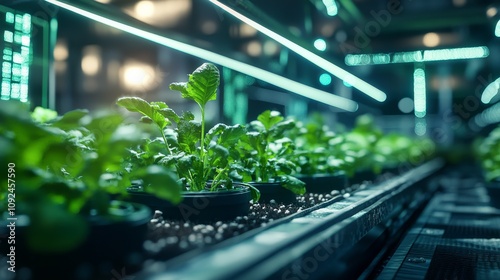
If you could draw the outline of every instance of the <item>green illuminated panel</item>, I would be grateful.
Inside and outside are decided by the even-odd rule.
[[[15,15],[13,13],[9,12],[7,12],[6,15],[5,19],[6,23],[14,23],[15,19]]]
[[[4,19],[0,18],[6,24],[0,24],[3,28],[3,41],[1,45],[3,45],[2,53],[1,72],[1,81],[0,100],[6,100],[14,99],[23,102],[28,102],[29,88],[29,76],[32,50],[31,41],[32,34],[31,33],[32,28],[31,15],[7,11],[4,15]]]
[[[14,39],[14,34],[10,31],[5,31],[4,34],[4,41],[7,42],[12,43]]]

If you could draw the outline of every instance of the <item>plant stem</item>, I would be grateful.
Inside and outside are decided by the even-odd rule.
[[[204,106],[200,105],[201,113],[201,138],[200,149],[201,147],[200,155],[202,162],[203,171],[202,172],[203,177],[203,181],[206,185],[206,177],[205,172],[206,168],[205,163],[206,163],[205,154],[204,144],[205,128],[205,113]]]

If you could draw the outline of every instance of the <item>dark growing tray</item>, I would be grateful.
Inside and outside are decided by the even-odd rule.
[[[370,186],[360,185],[341,195],[333,196],[326,201],[305,209],[292,204],[284,207],[295,207],[295,213],[277,219],[269,218],[277,211],[285,209],[278,203],[261,204],[252,210],[255,216],[243,217],[227,224],[218,222],[211,225],[195,225],[187,223],[174,223],[175,231],[166,231],[163,227],[173,227],[167,222],[163,223],[158,214],[152,226],[159,228],[159,235],[152,235],[146,246],[151,260],[137,277],[146,279],[152,276],[163,278],[182,279],[189,276],[198,279],[258,279],[271,278],[287,271],[295,262],[303,260],[320,243],[333,241],[343,243],[336,249],[339,253],[328,257],[334,259],[348,252],[350,248],[362,240],[373,228],[384,220],[393,217],[396,221],[389,223],[395,227],[400,226],[430,194],[425,192],[418,183],[441,167],[443,162],[434,161],[380,184]],[[180,231],[187,236],[182,239],[173,235]],[[302,251],[302,255],[290,252],[291,249]],[[224,263],[215,262],[214,259],[224,259]],[[320,193],[311,196],[319,198]],[[265,264],[273,263],[273,268]],[[339,271],[339,276],[346,271]],[[349,224],[341,225],[348,220]],[[219,232],[221,238],[216,238]],[[184,251],[174,251],[180,248]]]

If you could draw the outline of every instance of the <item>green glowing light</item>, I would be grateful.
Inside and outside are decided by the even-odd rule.
[[[458,48],[447,49],[429,50],[421,51],[403,52],[388,54],[350,54],[345,57],[345,64],[351,66],[370,65],[394,63],[404,63],[425,62],[434,61],[457,60],[484,58],[489,56],[489,49],[483,45],[478,47]]]
[[[256,67],[198,47],[184,43],[122,23],[100,15],[92,13],[69,4],[55,0],[45,0],[45,1],[96,21],[162,45],[194,56],[234,70],[248,75],[294,93],[344,110],[353,112],[358,109],[358,104],[352,100],[331,94],[283,77]]]
[[[309,61],[340,79],[346,81],[359,90],[374,99],[380,102],[385,101],[387,97],[385,93],[352,74],[327,60],[304,48],[275,32],[254,21],[216,0],[208,0],[218,6],[238,19],[246,23],[296,53]],[[51,2],[57,0],[45,0]]]
[[[486,104],[490,103],[493,98],[498,94],[500,87],[500,78],[498,78],[498,79],[494,81],[487,86],[483,92],[481,97],[481,101],[485,104]]]
[[[25,33],[30,33],[31,31],[31,15],[29,14],[24,14],[23,19],[22,26],[21,30]]]
[[[21,44],[24,46],[30,46],[30,36],[28,35],[23,35],[21,38]]]
[[[18,44],[22,44],[22,35],[20,33],[16,32],[14,34],[14,43]]]
[[[343,80],[343,84],[347,87],[351,87],[353,86],[348,83],[349,82],[344,81]]]
[[[17,14],[10,12],[6,12],[6,16],[5,21],[14,25],[7,27],[11,30],[4,30],[4,36],[2,54],[2,66],[1,77],[2,81],[1,86],[0,99],[4,100],[15,99],[24,102],[28,102],[29,82],[29,72],[31,60],[31,15],[27,14]]]
[[[372,56],[372,59],[374,64],[386,64],[390,63],[390,56],[387,54],[379,54]]]
[[[425,73],[424,69],[420,68],[416,68],[414,72],[414,108],[415,116],[419,118],[421,118],[425,117],[426,113],[426,88]]]
[[[319,80],[320,83],[325,86],[330,85],[332,81],[332,77],[328,74],[326,73],[324,73],[320,75]]]
[[[495,29],[495,35],[496,37],[500,37],[500,20],[498,21],[497,21]]]
[[[316,39],[314,42],[314,47],[320,51],[325,51],[327,47],[326,41],[323,39]]]
[[[7,31],[4,31],[4,41],[10,43],[12,43],[14,39],[14,35],[13,32],[9,31],[5,30]]]
[[[15,15],[13,13],[9,12],[6,13],[5,21],[8,23],[14,23],[15,19]]]
[[[322,1],[326,8],[328,16],[334,16],[338,14],[338,7],[336,1],[332,0],[322,0]]]

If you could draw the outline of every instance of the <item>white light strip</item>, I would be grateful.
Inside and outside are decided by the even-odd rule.
[[[423,68],[416,68],[414,72],[414,112],[416,117],[421,118],[425,117],[426,113],[426,91],[425,72]]]
[[[457,60],[469,59],[484,58],[489,56],[489,48],[485,46],[480,46],[476,47],[456,48],[419,51],[404,52],[388,54],[381,53],[379,54],[350,54],[345,56],[345,64],[350,66],[371,65],[394,63],[406,63],[423,62],[434,61]]]
[[[500,88],[500,78],[498,78],[498,79],[489,84],[482,93],[481,100],[484,104],[488,104],[498,93]]]
[[[500,122],[500,103],[496,103],[498,104],[493,105],[474,117],[474,122],[480,127],[484,127],[488,125],[493,124]]]
[[[44,0],[53,4],[88,18],[107,25],[162,45],[214,63],[234,70],[253,77],[294,93],[334,107],[342,109],[351,112],[355,112],[358,108],[357,102],[323,91],[314,88],[283,77],[256,67],[224,56],[210,51],[184,43],[150,32],[95,14],[63,2],[56,0]]]
[[[385,101],[387,97],[385,93],[345,70],[308,50],[289,40],[273,31],[246,17],[236,11],[216,0],[208,0],[210,1],[235,17],[244,22],[288,48],[328,72],[351,85],[367,95],[380,102]]]

